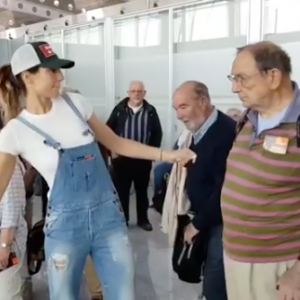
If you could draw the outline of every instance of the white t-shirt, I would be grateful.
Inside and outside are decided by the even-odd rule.
[[[28,127],[17,119],[13,119],[7,123],[0,134],[0,152],[9,153],[13,155],[20,155],[32,165],[46,180],[51,191],[55,176],[59,157],[58,151],[44,144],[45,138]],[[63,148],[69,148],[84,145],[90,143],[94,138],[90,135],[86,136],[82,134],[87,127],[73,111],[62,97],[52,100],[52,108],[48,113],[41,115],[30,114],[27,110],[23,110],[20,115],[29,122],[52,137],[55,141],[60,143]],[[93,108],[85,98],[78,94],[67,93],[86,121],[90,118],[93,112]]]

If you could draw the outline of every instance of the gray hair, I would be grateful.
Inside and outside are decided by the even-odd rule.
[[[184,87],[191,87],[195,95],[195,99],[197,100],[203,97],[205,97],[210,103],[210,96],[208,87],[203,83],[198,81],[190,80],[191,81],[187,81],[180,85],[176,90],[176,91]]]
[[[144,90],[145,90],[145,86],[143,82],[138,80],[134,80],[132,81],[131,81],[129,85],[129,89],[130,89],[132,85],[140,85],[143,89]]]
[[[286,75],[290,75],[292,72],[291,59],[287,52],[278,45],[272,42],[268,41],[262,41],[255,43],[251,44],[238,48],[237,51],[238,54],[244,51],[249,51],[252,55],[260,72],[264,72],[268,71],[272,69],[277,69]]]

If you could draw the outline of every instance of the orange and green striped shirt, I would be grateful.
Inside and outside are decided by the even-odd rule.
[[[224,226],[224,248],[228,256],[235,260],[244,262],[259,263],[275,262],[296,259],[300,254],[300,150],[297,146],[297,134],[296,125],[300,109],[300,97],[294,100],[293,104],[282,121],[276,128],[264,131],[255,137],[255,121],[254,112],[250,111],[249,119],[237,137],[227,161],[227,170],[222,191],[221,202]],[[266,135],[278,137],[287,137],[289,141],[286,154],[277,154],[264,149],[263,144]],[[294,106],[298,107],[297,112]]]

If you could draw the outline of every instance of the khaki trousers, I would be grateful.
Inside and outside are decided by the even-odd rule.
[[[86,278],[87,284],[92,297],[99,297],[99,299],[102,299],[102,294],[101,285],[96,272],[93,262],[90,256],[87,259],[84,271]]]
[[[295,261],[291,261],[275,263],[245,263],[232,260],[224,252],[224,260],[226,284],[228,299],[231,300],[277,300],[277,293],[276,286],[281,275],[293,265]]]
[[[25,300],[31,300],[33,296],[32,285],[32,281],[31,277],[28,272],[28,269],[26,255],[25,253],[25,258],[23,264],[21,272],[22,282],[22,299]],[[32,228],[33,202],[33,196],[31,199],[27,199],[25,211],[25,219],[27,223],[28,231]]]
[[[1,272],[0,273],[0,300],[23,300],[22,291],[22,281],[21,270],[23,261],[24,260],[20,259],[21,264],[14,266],[11,267]]]

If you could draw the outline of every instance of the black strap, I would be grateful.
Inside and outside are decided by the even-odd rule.
[[[4,126],[3,113],[0,109],[0,130],[3,129]]]
[[[240,133],[247,122],[248,120],[248,116],[247,116],[250,110],[251,109],[247,109],[244,113],[241,118],[238,122],[236,126],[236,138],[239,133]]]
[[[30,263],[28,265],[28,272],[30,276],[37,274],[40,270],[42,266],[43,261],[41,260],[37,260],[36,263],[34,270],[31,269],[31,265],[32,261],[30,261]]]
[[[43,218],[45,218],[47,213],[48,201],[48,194],[49,188],[47,183],[43,177],[42,176],[41,185],[41,191],[42,207],[42,214]]]
[[[299,115],[297,120],[296,127],[296,131],[297,137],[296,135],[297,139],[297,148],[300,148],[300,115]]]
[[[250,109],[247,109],[238,123],[237,122],[236,129],[236,138],[241,131],[247,122],[248,121],[248,117],[247,114],[249,113]],[[300,148],[300,114],[297,119],[296,126],[296,138],[297,148]]]

